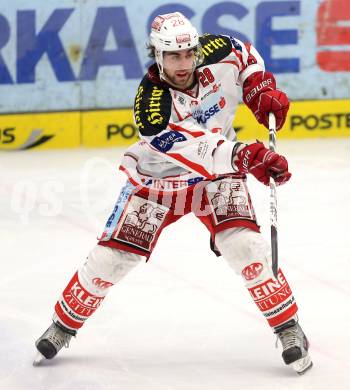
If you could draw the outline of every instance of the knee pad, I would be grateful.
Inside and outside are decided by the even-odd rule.
[[[96,245],[89,254],[87,260],[81,269],[78,270],[79,279],[82,284],[90,293],[98,296],[102,296],[106,295],[110,287],[119,281],[142,260],[142,256],[128,252],[112,248],[99,245]]]
[[[260,233],[254,231],[247,228],[230,228],[216,234],[215,243],[219,250],[230,266],[234,269],[236,273],[241,275],[245,281],[246,286],[250,287],[260,283],[266,280],[274,277],[271,265],[271,249]]]

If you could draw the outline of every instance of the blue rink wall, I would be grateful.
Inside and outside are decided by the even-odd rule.
[[[181,11],[191,20],[201,33],[207,32],[230,34],[244,41],[250,40],[263,56],[267,69],[275,73],[279,87],[285,91],[292,100],[324,100],[341,99],[346,108],[350,94],[350,8],[347,0],[260,1],[256,0],[215,2],[203,0],[199,3],[191,0],[168,3],[157,0],[150,2],[107,0],[52,0],[45,2],[38,0],[0,1],[0,115],[0,149],[24,149],[30,147],[71,147],[83,144],[93,146],[98,134],[91,138],[90,134],[94,131],[83,126],[86,115],[100,113],[104,118],[103,110],[113,110],[113,120],[104,127],[109,126],[109,132],[119,136],[122,146],[134,141],[134,130],[131,115],[117,109],[131,107],[136,89],[149,63],[146,48],[149,26],[155,15],[172,11]],[[345,135],[349,129],[348,110],[342,108],[341,113],[344,117],[342,124]],[[324,114],[334,115],[333,110]],[[104,144],[96,140],[96,146]]]

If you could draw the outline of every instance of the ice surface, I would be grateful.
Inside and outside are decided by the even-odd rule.
[[[82,264],[111,211],[124,178],[116,169],[122,152],[117,149],[92,149],[88,150],[7,152],[0,155],[1,272],[0,277],[0,389],[74,390],[145,389],[157,390],[268,389],[350,389],[350,350],[350,243],[349,236],[350,166],[350,139],[328,140],[278,141],[278,150],[289,158],[293,179],[278,191],[279,247],[281,264],[293,290],[299,306],[300,323],[309,337],[314,368],[301,378],[281,362],[281,351],[274,348],[275,337],[251,300],[240,278],[233,273],[223,259],[218,259],[210,252],[208,231],[190,214],[164,231],[149,263],[140,265],[112,290],[101,307],[71,343],[71,347],[62,351],[57,358],[36,368],[31,365],[35,355],[34,341],[49,326],[54,303],[74,271]],[[269,189],[249,178],[249,184],[264,236],[269,240]]]

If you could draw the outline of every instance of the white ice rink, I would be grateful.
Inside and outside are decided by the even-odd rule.
[[[291,390],[314,389],[350,389],[350,211],[350,139],[278,142],[278,151],[288,157],[293,175],[291,182],[278,189],[279,243],[280,261],[298,302],[300,322],[311,343],[311,354],[315,367],[301,378],[281,362],[281,349],[275,349],[275,337],[244,287],[241,278],[234,274],[223,259],[216,258],[209,250],[209,235],[204,226],[190,214],[164,231],[149,263],[140,265],[112,290],[101,307],[80,331],[77,338],[53,360],[36,368],[31,365],[35,354],[34,341],[50,324],[54,303],[74,272],[83,262],[92,247],[113,207],[124,177],[116,170],[122,152],[117,149],[97,149],[47,152],[1,152],[0,157],[1,266],[0,271],[0,390],[30,389],[41,390],[171,390],[286,389]],[[264,236],[269,240],[269,189],[249,178],[252,196]]]

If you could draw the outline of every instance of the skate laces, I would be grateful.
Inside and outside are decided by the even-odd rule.
[[[54,344],[57,349],[58,350],[59,350],[63,347],[64,347],[68,348],[72,335],[66,332],[59,328],[56,324],[52,324],[45,334],[44,333],[43,338],[47,339],[52,343]]]
[[[287,350],[288,349],[296,346],[300,348],[302,347],[302,336],[299,331],[298,326],[299,325],[296,325],[289,328],[288,328],[277,334],[276,347],[277,349],[278,345],[278,340],[280,340],[282,344],[283,350]]]

